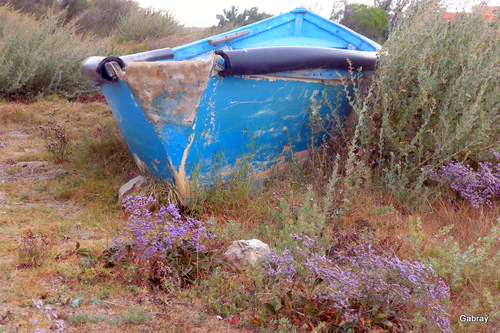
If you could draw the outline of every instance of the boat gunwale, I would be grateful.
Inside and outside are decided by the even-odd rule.
[[[112,74],[106,72],[105,66],[108,61],[116,61],[116,58],[121,59],[120,67],[124,68],[128,62],[143,61],[170,61],[193,60],[202,58],[206,58],[216,51],[228,49],[235,49],[232,44],[237,44],[248,39],[253,38],[266,31],[271,31],[285,24],[293,24],[297,25],[297,17],[301,15],[303,21],[308,21],[319,29],[323,30],[346,43],[344,48],[340,48],[330,47],[333,49],[351,49],[353,46],[357,51],[368,52],[375,52],[379,50],[381,46],[365,37],[344,26],[324,18],[304,8],[299,7],[291,11],[245,26],[173,48],[168,48],[126,55],[119,57],[89,57],[82,62],[80,69],[82,76],[92,81],[97,85],[116,82]],[[251,31],[235,39],[215,45],[211,45],[210,40],[221,38],[231,34],[235,34],[248,31]]]

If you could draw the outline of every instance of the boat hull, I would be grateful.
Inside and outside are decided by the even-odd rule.
[[[312,144],[319,143],[334,113],[342,117],[350,111],[346,95],[352,88],[352,82],[368,75],[371,71],[347,69],[352,62],[345,57],[351,57],[356,65],[373,69],[376,49],[380,46],[347,29],[324,38],[326,28],[333,30],[332,23],[301,9],[229,33],[176,48],[161,50],[118,58],[89,58],[82,65],[82,74],[99,84],[138,167],[144,172],[163,179],[174,179],[182,199],[190,196],[189,184],[194,178],[207,183],[215,169],[218,177],[227,178],[243,163],[249,164],[257,177],[265,175],[274,165],[286,162],[292,154],[305,152]],[[312,22],[323,29],[311,30],[306,21]],[[349,48],[357,50],[350,53]],[[269,35],[265,40],[262,35]]]
[[[327,125],[327,119],[334,112],[345,116],[349,108],[345,94],[349,87],[345,87],[340,80],[319,81],[267,76],[233,77],[222,78],[217,76],[211,76],[201,97],[193,123],[189,124],[156,123],[150,119],[139,102],[137,97],[124,82],[103,85],[102,88],[117,123],[137,164],[142,171],[163,179],[175,179],[181,195],[188,195],[188,183],[195,172],[203,182],[207,180],[214,167],[219,167],[220,174],[224,177],[230,176],[242,162],[250,163],[255,172],[262,174],[275,164],[287,161],[291,154],[306,151],[310,144],[321,139],[319,132],[312,136],[311,117],[323,119],[322,124]]]

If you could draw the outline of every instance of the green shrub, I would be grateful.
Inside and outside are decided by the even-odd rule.
[[[414,251],[418,260],[428,260],[433,266],[437,274],[444,279],[451,286],[454,291],[458,291],[464,287],[473,277],[477,280],[481,279],[487,282],[486,280],[495,284],[498,278],[498,266],[500,263],[500,254],[497,250],[500,234],[500,218],[498,218],[497,223],[486,237],[479,238],[463,251],[458,243],[449,233],[454,227],[454,225],[447,226],[439,230],[435,236],[426,239],[420,218],[417,218],[415,225],[410,217],[409,233],[405,236],[408,240]]]
[[[455,225],[444,227],[431,237],[425,235],[420,218],[417,218],[415,224],[410,217],[409,232],[404,236],[413,249],[417,260],[426,261],[431,264],[438,276],[444,280],[446,284],[450,286],[452,293],[459,295],[462,300],[460,305],[456,305],[459,313],[488,313],[491,321],[499,320],[500,312],[499,276],[500,254],[498,248],[500,244],[500,218],[497,219],[497,223],[491,230],[487,236],[478,238],[466,248],[461,248],[456,239],[449,234]],[[472,326],[463,327],[457,323],[458,331],[473,331]],[[456,322],[458,318],[453,318],[452,323]],[[467,297],[471,302],[466,301]]]
[[[99,42],[90,36],[84,36],[77,34],[74,23],[61,25],[62,18],[61,13],[57,14],[50,12],[43,18],[39,20],[12,10],[7,6],[2,6],[0,10],[0,20],[3,24],[0,30],[0,98],[32,98],[40,95],[57,94],[70,98],[80,94],[93,93],[97,91],[88,80],[82,79],[79,69],[81,61],[88,56],[95,54],[107,54],[113,51],[105,48],[109,41],[103,39]]]
[[[499,97],[500,67],[499,20],[487,22],[482,12],[477,10],[468,16],[458,16],[449,22],[444,19],[444,11],[435,0],[424,0],[412,4],[385,44],[381,54],[370,96],[353,108],[361,115],[359,123],[359,151],[370,152],[370,163],[374,164],[374,175],[379,184],[383,184],[396,195],[408,201],[422,193],[424,178],[423,170],[425,166],[438,166],[453,160],[475,162],[490,158],[488,148],[498,150],[500,139]]]
[[[118,36],[126,40],[142,41],[149,39],[162,38],[176,33],[180,31],[182,27],[174,17],[173,14],[167,11],[156,11],[152,9],[141,9],[133,11],[127,15],[120,18],[118,28]]]
[[[0,0],[0,6],[6,5],[10,5],[14,8],[24,13],[35,14],[33,15],[39,16],[43,15],[47,10],[55,4],[59,0]]]
[[[79,29],[86,32],[90,32],[96,35],[104,37],[112,35],[115,31],[118,24],[121,18],[139,10],[139,4],[133,0],[63,0],[60,5],[60,9],[65,11],[64,16],[65,23],[76,20]]]

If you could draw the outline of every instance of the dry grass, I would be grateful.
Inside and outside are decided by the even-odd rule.
[[[250,272],[224,265],[219,273],[225,283],[221,284],[204,280],[195,288],[180,290],[173,294],[151,291],[149,287],[130,285],[123,279],[117,279],[116,271],[79,256],[74,252],[77,241],[97,257],[110,247],[112,237],[125,225],[127,219],[117,202],[118,187],[137,174],[114,124],[108,107],[101,102],[79,103],[52,98],[31,104],[13,103],[0,104],[0,206],[0,297],[0,329],[30,331],[35,329],[48,330],[55,324],[31,303],[39,299],[51,306],[70,332],[112,331],[135,332],[234,332],[255,331],[259,328],[251,322],[265,298],[255,286]],[[414,249],[405,237],[410,231],[410,224],[420,217],[424,231],[423,245],[436,246],[433,237],[439,230],[453,223],[455,227],[449,232],[463,249],[490,233],[500,215],[500,204],[478,210],[445,194],[426,208],[411,210],[384,194],[373,189],[363,188],[345,197],[350,201],[349,208],[330,218],[323,235],[332,243],[354,241],[359,237],[369,239],[377,246],[394,249],[401,258],[415,257]],[[272,226],[277,196],[285,199],[290,206],[299,206],[307,189],[303,170],[295,164],[280,169],[265,187],[244,191],[237,189],[222,193],[199,209],[189,212],[199,219],[215,221],[220,235],[220,247],[224,247],[235,239],[257,237],[272,244],[274,235],[265,232],[264,226]],[[461,288],[453,292],[449,309],[456,332],[494,332],[499,322],[486,326],[458,323],[459,314],[494,315],[499,306],[489,306],[483,293],[484,287],[491,291],[493,301],[499,304],[498,273],[487,271],[471,276]],[[69,163],[54,164],[44,150],[44,144],[36,129],[51,117],[51,112],[66,129],[72,145]],[[16,256],[19,239],[28,230],[45,235],[50,239],[49,260],[39,267],[23,267]],[[250,305],[237,314],[251,324],[245,325],[230,325],[230,315],[218,320],[225,302],[229,297],[242,298],[249,297]],[[148,193],[163,199],[172,190],[158,183],[152,183]],[[315,187],[320,199],[324,193],[324,182],[319,179]],[[75,299],[84,298],[76,307],[71,306]],[[431,255],[435,248],[425,250]]]
[[[172,295],[151,292],[149,287],[130,286],[120,278],[118,283],[112,270],[88,263],[82,258],[72,253],[77,242],[97,256],[110,247],[111,239],[124,225],[126,219],[117,202],[117,189],[137,172],[119,135],[107,105],[97,102],[85,103],[71,102],[53,97],[32,104],[16,103],[4,103],[0,105],[0,218],[0,288],[0,332],[13,330],[30,331],[36,329],[47,331],[55,324],[43,312],[32,304],[32,300],[40,300],[52,307],[69,332],[115,331],[132,332],[236,332],[226,320],[220,321],[215,314],[205,315],[205,306],[188,292]],[[43,125],[51,118],[51,113],[66,130],[72,145],[68,163],[54,164],[44,149],[44,144],[38,133],[38,126]],[[22,267],[16,255],[20,237],[28,230],[45,235],[50,239],[49,260],[39,267]],[[70,304],[79,297],[84,298],[75,309]],[[163,190],[158,184],[152,189],[162,196]]]

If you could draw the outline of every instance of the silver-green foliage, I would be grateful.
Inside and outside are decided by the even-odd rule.
[[[152,9],[141,9],[133,11],[126,16],[120,18],[118,26],[118,35],[125,40],[143,41],[147,39],[164,38],[179,32],[182,28],[182,27],[171,12],[165,11],[156,11]]]
[[[482,312],[489,313],[490,320],[498,320],[500,316],[500,297],[499,291],[500,272],[498,268],[500,264],[500,254],[498,250],[500,235],[500,218],[497,219],[497,223],[492,229],[487,236],[478,238],[466,248],[462,248],[450,233],[454,226],[452,225],[442,228],[429,239],[425,236],[420,218],[417,218],[415,224],[410,218],[410,228],[408,234],[404,236],[408,241],[415,253],[416,259],[420,261],[429,261],[437,275],[442,278],[451,288],[452,292],[459,293],[468,288],[473,290],[473,301],[467,305],[465,312]]]
[[[359,139],[361,147],[374,152],[372,157],[376,165],[374,177],[394,191],[407,191],[412,188],[420,191],[423,183],[423,168],[427,165],[437,165],[454,160],[464,161],[472,159],[477,161],[490,158],[487,147],[498,150],[500,139],[500,56],[499,21],[486,21],[483,12],[477,10],[468,16],[457,16],[449,22],[444,19],[444,11],[435,0],[414,1],[399,24],[392,32],[382,50],[370,97],[364,100],[363,106],[369,110],[358,125],[361,129]]]
[[[498,282],[499,274],[498,267],[500,264],[500,254],[497,250],[500,234],[500,218],[487,236],[478,239],[465,249],[461,249],[457,241],[448,233],[455,227],[451,225],[441,229],[432,237],[426,240],[423,230],[420,218],[417,219],[415,224],[410,218],[410,228],[409,233],[405,236],[408,240],[415,252],[417,260],[428,260],[438,275],[447,281],[453,290],[457,291],[463,288],[466,283],[473,277],[481,276],[481,280],[486,283],[491,282],[498,288]]]
[[[81,93],[96,92],[95,88],[89,81],[82,78],[79,69],[81,61],[88,56],[95,54],[106,54],[110,52],[105,50],[106,40],[99,42],[90,36],[83,36],[78,34],[73,23],[62,24],[62,13],[56,14],[49,11],[42,19],[38,20],[31,16],[25,15],[13,10],[7,6],[2,6],[0,10],[0,70],[0,98],[31,98],[39,95],[54,94],[59,94],[66,97],[73,97]]]

